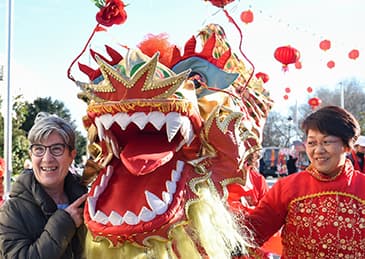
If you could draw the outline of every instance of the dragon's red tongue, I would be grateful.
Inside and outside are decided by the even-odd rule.
[[[170,143],[166,140],[166,136],[159,135],[139,136],[129,141],[120,154],[120,158],[125,166],[132,174],[137,175],[144,175],[154,171],[158,167],[163,165],[171,160],[177,145],[174,141]]]

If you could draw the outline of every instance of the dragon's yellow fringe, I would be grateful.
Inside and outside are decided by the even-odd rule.
[[[188,210],[188,220],[187,225],[179,224],[169,232],[170,240],[150,239],[148,247],[143,247],[127,242],[117,247],[110,246],[110,242],[105,239],[98,241],[94,241],[89,233],[86,240],[86,257],[89,259],[109,258],[116,259],[134,258],[135,259],[173,259],[177,258],[188,259],[199,259],[203,258],[202,251],[205,251],[206,255],[204,258],[217,259],[230,259],[232,252],[240,248],[242,253],[246,253],[246,248],[250,242],[249,238],[240,234],[243,232],[235,222],[232,215],[218,197],[213,194],[208,187],[201,187],[199,190],[199,200],[192,202]]]

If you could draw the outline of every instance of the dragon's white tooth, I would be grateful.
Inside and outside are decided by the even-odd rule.
[[[189,146],[191,144],[195,137],[194,131],[192,126],[190,122],[189,127],[188,133],[187,137],[188,135],[187,145]]]
[[[166,204],[170,204],[172,201],[172,199],[173,197],[171,193],[163,191],[162,193],[162,197],[163,199]]]
[[[145,191],[145,194],[147,202],[153,211],[158,215],[160,215],[166,212],[167,208],[167,204],[159,198],[154,194],[148,191]]]
[[[88,208],[89,214],[94,221],[95,211],[95,210],[97,198],[93,197],[88,196],[90,197],[87,198]]]
[[[189,141],[188,140],[187,145],[190,146],[190,145],[193,141],[195,139],[195,135],[193,134],[191,134]]]
[[[192,125],[189,119],[185,116],[184,116],[180,119],[182,119],[182,125],[180,129],[180,132],[184,139],[187,144],[190,145],[192,140],[192,136],[194,136],[194,133]]]
[[[108,130],[111,126],[113,123],[114,122],[113,117],[111,114],[105,114],[99,117],[99,119],[100,121],[103,125],[106,130]]]
[[[166,187],[168,192],[172,194],[174,194],[176,191],[176,182],[168,181],[166,181]]]
[[[119,144],[116,138],[113,133],[114,132],[109,131],[108,134],[109,138],[109,142],[111,146],[113,154],[117,159],[120,159],[119,152],[120,151]]]
[[[149,122],[158,130],[160,130],[163,126],[165,123],[165,114],[161,112],[153,111],[155,112],[151,112],[148,117],[149,118]]]
[[[166,132],[168,137],[168,141],[171,142],[171,141],[175,136],[179,130],[181,126],[182,122],[180,113],[172,112],[166,115]]]
[[[101,196],[99,195],[104,192],[108,185],[110,179],[112,175],[113,167],[109,166],[108,165],[107,172],[101,176],[101,180],[99,185],[95,187],[95,192],[97,196]]]
[[[120,150],[118,142],[112,140],[111,143],[112,150],[114,157],[117,157],[115,158],[120,159],[119,152]]]
[[[95,120],[95,124],[97,128],[98,134],[99,139],[102,140],[103,140],[104,136],[104,130],[103,125],[98,116],[97,118],[96,116]]]
[[[99,197],[101,193],[101,187],[98,185],[97,185],[94,190],[93,196],[95,197]]]
[[[106,178],[107,178],[105,174],[104,173],[101,177],[101,180],[99,186],[103,187],[107,185],[108,182]]]
[[[183,170],[185,163],[183,161],[179,160],[178,160],[176,164],[176,171],[180,173],[180,175]]]
[[[146,222],[150,221],[156,217],[156,213],[148,209],[144,206],[143,206],[140,212],[138,217],[139,217],[141,221]]]
[[[110,221],[109,220],[105,213],[101,212],[103,211],[98,210],[95,215],[94,218],[95,222],[96,220],[97,222],[105,225],[106,224]]]
[[[180,180],[181,176],[181,171],[172,170],[171,178],[173,182],[178,182]]]
[[[106,174],[108,178],[109,180],[114,171],[113,170],[113,166],[109,166],[111,165],[107,166],[107,170]]]
[[[126,113],[119,113],[115,115],[114,114],[114,119],[119,126],[120,126],[122,130],[125,130],[131,121],[131,120],[130,116]]]
[[[134,124],[138,126],[140,130],[144,129],[145,126],[148,122],[148,117],[145,113],[141,112],[136,112],[138,113],[134,113],[131,117],[131,120]]]
[[[180,150],[186,143],[184,139],[182,139],[178,145],[175,150],[175,152],[179,152]]]
[[[125,223],[129,225],[135,225],[139,223],[139,220],[137,216],[132,212],[128,210],[125,214],[123,218]]]
[[[109,216],[109,220],[112,225],[117,226],[122,224],[123,222],[123,217],[118,214],[117,212],[113,211],[112,211]]]
[[[107,188],[108,182],[102,182],[104,183],[99,182],[101,183],[96,187],[100,187],[98,189],[97,196],[99,197],[105,190]],[[103,181],[107,180],[103,174],[105,180]]]
[[[186,142],[188,141],[188,137],[189,133],[188,135],[190,121],[186,116],[182,116],[181,119],[182,122],[181,123],[180,132],[182,136],[183,136]]]

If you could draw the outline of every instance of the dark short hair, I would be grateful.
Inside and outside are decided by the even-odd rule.
[[[324,134],[329,135],[335,136],[340,138],[346,146],[351,147],[356,140],[360,134],[360,127],[358,122],[352,114],[346,110],[338,106],[325,106],[315,111],[305,118],[301,126],[301,127],[306,136],[310,129],[319,131]]]

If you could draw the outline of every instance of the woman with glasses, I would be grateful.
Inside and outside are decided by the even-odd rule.
[[[346,158],[347,153],[352,147],[359,135],[360,131],[359,124],[352,114],[337,106],[326,106],[310,114],[302,123],[302,128],[305,134],[305,148],[311,164],[303,171],[278,180],[278,181],[260,201],[251,214],[247,216],[247,224],[253,231],[257,245],[261,245],[271,236],[279,230],[281,231],[283,249],[281,258],[365,258],[365,175],[354,169],[350,160]]]
[[[87,188],[81,185],[77,176],[69,172],[69,168],[76,155],[74,130],[68,122],[56,116],[40,113],[37,117],[34,125],[29,132],[28,137],[31,145],[29,152],[32,163],[32,170],[19,175],[13,184],[9,197],[0,210],[0,258],[82,258],[83,242],[86,230],[83,224],[83,204],[86,198]]]

